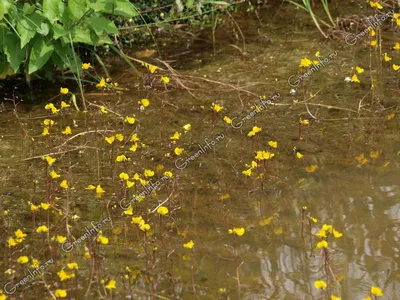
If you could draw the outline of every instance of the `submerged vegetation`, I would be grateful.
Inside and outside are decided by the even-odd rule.
[[[400,16],[398,4],[380,1],[354,4],[358,15],[336,18],[338,2],[321,1],[322,7],[309,1],[274,1],[281,6],[271,6],[265,1],[232,4],[228,1],[151,1],[150,8],[122,0],[17,2],[7,0],[0,3],[2,71],[23,72],[28,78],[52,72],[74,80],[76,85],[56,80],[56,93],[37,91],[42,102],[29,106],[20,100],[28,96],[14,87],[2,103],[0,163],[1,169],[0,222],[1,226],[0,299],[358,299],[399,299],[399,170]],[[209,26],[204,36],[184,32],[196,41],[183,47],[180,37],[173,44],[175,31],[160,42],[156,31],[166,23],[179,24],[186,17],[194,24],[203,22]],[[140,51],[126,47],[137,34],[135,28],[144,27],[152,42]],[[316,12],[326,15],[330,24],[317,17]],[[298,28],[288,36],[286,26]],[[115,56],[104,53],[104,49],[113,49]],[[293,23],[280,25],[293,15]],[[315,26],[306,22],[310,15]]]

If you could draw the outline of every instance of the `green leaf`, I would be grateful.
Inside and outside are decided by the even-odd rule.
[[[21,38],[20,43],[21,48],[23,48],[35,35],[37,31],[36,27],[32,25],[32,23],[27,21],[26,19],[21,19],[17,24],[17,30]]]
[[[17,31],[21,38],[21,48],[23,48],[35,35],[37,33],[44,35],[47,35],[49,32],[49,28],[48,24],[44,23],[46,19],[39,14],[35,12],[29,15],[20,15],[19,18],[20,18],[17,24]]]
[[[115,0],[96,0],[98,1],[92,0],[88,0],[88,7],[92,9],[96,12],[111,12],[113,8],[114,6],[115,8]]]
[[[90,25],[93,28],[97,35],[102,35],[103,33],[110,34],[117,34],[118,30],[114,23],[106,18],[102,16],[94,16],[88,19],[87,19],[86,23]]]
[[[127,0],[116,0],[114,9],[112,12],[113,14],[128,17],[132,17],[137,16],[137,11],[134,5]]]
[[[29,60],[28,73],[30,74],[38,70],[44,66],[50,58],[54,50],[54,48],[53,44],[47,44],[43,37],[37,37],[32,47],[32,48]]]
[[[75,27],[72,32],[72,41],[76,43],[84,43],[90,45],[96,45],[97,43],[96,37],[92,34],[91,30],[87,27]]]
[[[10,31],[9,33],[4,36],[3,45],[4,52],[7,56],[7,59],[11,66],[15,73],[16,72],[17,72],[21,63],[25,60],[26,54],[26,53],[25,49],[21,49],[20,46],[20,42],[19,38],[15,33]]]
[[[203,4],[209,4],[218,5],[222,5],[229,6],[230,4],[225,1],[221,1],[209,0],[204,0]]]
[[[32,14],[35,10],[35,7],[27,3],[24,3],[23,9],[23,13],[24,15],[28,15]]]
[[[189,9],[193,7],[194,0],[187,0],[186,3],[187,8],[189,8]]]
[[[5,54],[0,52],[0,79],[4,79],[7,75],[12,75],[14,72],[11,68],[8,62],[7,61],[7,57],[4,55]]]
[[[60,20],[60,18],[63,14],[65,8],[65,4],[62,1],[58,0],[43,0],[43,11],[44,15],[52,24],[56,21]]]
[[[69,17],[74,21],[76,21],[80,19],[85,14],[88,9],[87,7],[86,0],[70,0],[68,1],[68,5]]]
[[[56,40],[63,36],[66,36],[68,33],[64,28],[62,25],[58,24],[53,24],[53,38]]]
[[[5,14],[7,14],[9,10],[10,9],[12,4],[11,0],[1,0],[0,3],[0,20],[2,20]]]

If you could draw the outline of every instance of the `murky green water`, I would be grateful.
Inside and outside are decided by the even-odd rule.
[[[177,86],[173,75],[166,87],[156,78],[151,89],[147,89],[131,75],[129,68],[113,60],[112,78],[131,90],[118,97],[88,90],[87,100],[116,112],[104,114],[94,105],[89,105],[87,115],[68,107],[63,114],[49,115],[41,105],[18,111],[18,115],[27,134],[35,139],[23,136],[21,126],[8,105],[0,120],[1,211],[8,210],[8,215],[1,215],[2,259],[0,273],[15,269],[14,283],[26,276],[25,267],[15,262],[20,255],[39,259],[41,264],[52,258],[54,263],[45,268],[43,279],[38,275],[14,293],[15,299],[49,299],[56,289],[67,289],[69,299],[168,299],[238,299],[238,272],[240,283],[240,299],[330,299],[330,295],[341,295],[342,299],[361,299],[368,296],[372,285],[383,289],[385,299],[400,299],[399,268],[400,210],[399,201],[400,163],[398,98],[398,75],[387,65],[380,66],[379,60],[364,42],[351,46],[339,41],[322,41],[315,30],[293,33],[267,27],[266,31],[273,43],[257,40],[246,45],[247,56],[243,58],[237,49],[229,46],[230,40],[219,40],[219,53],[214,55],[210,49],[203,52],[192,52],[170,63],[177,71],[197,78],[179,77],[192,94]],[[119,172],[142,175],[146,168],[157,172],[150,180],[163,183],[156,193],[147,194],[144,201],[135,205],[133,216],[141,215],[152,228],[152,235],[146,237],[131,221],[132,216],[125,215],[118,202],[146,190],[138,181],[132,189],[126,190],[118,177]],[[296,88],[296,95],[290,95],[289,75],[298,75],[300,60],[306,56],[312,59],[318,50],[324,58],[336,51],[336,55],[329,64],[311,75],[309,82]],[[52,237],[58,235],[78,239],[93,222],[100,222],[109,216],[113,220],[104,225],[102,234],[110,239],[107,245],[98,244],[93,236],[66,254]],[[323,250],[315,248],[319,238],[315,236],[323,224],[331,224],[344,235],[338,239],[328,236],[329,269],[324,263]],[[257,94],[271,97],[279,92],[279,99],[235,128],[223,121],[224,115],[234,119],[234,124],[250,113],[254,104],[260,104]],[[241,174],[254,159],[255,151],[272,151],[276,155],[252,170],[252,177]],[[79,264],[75,279],[61,281],[57,273],[71,261]],[[6,247],[8,238],[18,229],[28,234],[25,240],[15,247]],[[355,65],[364,68],[366,72],[359,74],[360,84],[344,82],[345,77],[353,75]],[[47,199],[53,204],[49,210],[30,211],[29,200],[37,205]],[[50,137],[41,136],[45,117],[55,120]],[[153,210],[167,198],[168,215],[160,218]],[[124,134],[124,141],[110,145],[103,139],[117,133]],[[106,193],[98,200],[95,191],[84,190],[89,184],[102,186]],[[395,62],[400,62],[400,53],[390,50],[392,43],[391,39],[383,46]],[[140,139],[137,152],[128,151],[132,144],[129,139],[134,132]],[[308,220],[301,220],[308,213],[319,220],[312,227],[311,245]],[[243,236],[233,238],[227,231],[234,227],[247,229]],[[40,157],[51,153],[57,160],[50,169]],[[326,291],[317,290],[314,285],[315,280],[324,280],[329,284]],[[199,156],[182,168],[182,162],[203,148]],[[112,294],[104,287],[111,278],[117,282]],[[143,98],[150,99],[150,105],[142,110],[137,102]],[[134,114],[137,121],[132,125],[123,122],[124,117]],[[124,154],[131,160],[124,163],[115,162],[116,155]],[[49,225],[49,233],[35,233],[39,225]],[[174,180],[162,180],[163,171],[172,171]],[[53,169],[62,176],[51,181],[47,172]],[[308,106],[293,103],[309,98],[311,92],[314,96]],[[254,136],[247,137],[254,125],[263,129]],[[210,108],[213,102],[224,107],[218,114]],[[73,136],[62,135],[65,126],[72,126]],[[69,189],[64,190],[58,186],[63,179],[68,179]],[[183,247],[190,239],[196,243],[192,251]],[[182,134],[174,145],[170,137],[177,131]],[[1,277],[2,286],[12,279],[9,273]],[[181,157],[174,154],[174,147],[185,148]],[[275,216],[269,225],[260,226],[260,221]],[[299,137],[299,120],[310,120],[310,125],[302,125]],[[211,148],[205,147],[218,136],[223,137]],[[208,82],[203,79],[229,83],[235,87]],[[301,160],[295,157],[294,146],[304,156]],[[306,166],[317,165],[315,172],[306,172]],[[371,91],[371,76],[376,79],[377,87]],[[362,163],[355,158],[361,154],[369,161]],[[278,141],[276,150],[268,145],[268,141]],[[181,127],[189,122],[192,128],[187,132]],[[86,244],[92,258],[84,258]],[[256,30],[251,21],[245,31]],[[174,54],[187,51],[179,46]],[[53,103],[59,108],[60,101],[58,97]],[[42,95],[44,100],[53,95]]]

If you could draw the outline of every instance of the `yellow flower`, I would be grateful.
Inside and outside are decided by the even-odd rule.
[[[249,168],[249,169],[242,171],[242,175],[243,174],[247,176],[251,176],[252,172],[252,168]]]
[[[33,268],[39,268],[40,264],[39,260],[34,258],[32,259],[32,263],[30,267]]]
[[[75,274],[73,273],[68,273],[64,271],[64,269],[60,270],[62,271],[57,272],[57,274],[59,277],[61,281],[67,280],[73,278],[75,278]]]
[[[371,37],[377,36],[376,35],[376,34],[375,30],[371,28],[369,31],[370,31],[369,34]]]
[[[315,170],[319,167],[316,165],[311,165],[305,168],[306,172],[312,173],[316,171]]]
[[[323,224],[322,228],[324,231],[331,232],[333,231],[333,226],[328,224]]]
[[[351,79],[351,83],[352,82],[360,83],[360,80],[359,80],[357,75],[355,74],[354,74]]]
[[[242,236],[245,232],[245,229],[243,228],[233,228],[229,230],[228,229],[229,234],[233,234],[238,236]]]
[[[400,65],[393,64],[392,66],[395,71],[398,71],[400,69]]]
[[[57,235],[56,238],[57,242],[61,244],[62,244],[68,239],[66,237],[59,235]]]
[[[135,121],[136,121],[134,117],[132,117],[126,116],[125,118],[125,122],[131,124],[131,125],[135,123]]]
[[[216,105],[213,101],[211,108],[213,110],[218,113],[219,112],[223,109],[223,106],[221,106],[217,104]]]
[[[129,175],[127,173],[123,172],[122,171],[119,175],[119,178],[122,180],[128,180],[129,179]]]
[[[23,232],[21,229],[19,229],[14,232],[14,233],[17,239],[21,240],[22,243],[22,240],[28,235],[24,233]]]
[[[45,159],[47,163],[50,167],[56,160],[57,159],[50,157],[52,156],[50,156],[46,155],[48,156],[43,156],[42,158],[44,161]]]
[[[296,152],[296,156],[298,159],[302,159],[303,158],[303,154],[299,153],[301,152]]]
[[[332,232],[335,238],[339,238],[343,236],[343,234],[338,231],[334,229],[333,228]]]
[[[40,206],[37,206],[31,203],[30,206],[31,204],[31,209],[30,207],[31,211],[34,211],[39,210]]]
[[[43,210],[47,210],[51,205],[52,204],[42,202],[41,204],[40,202],[40,205]]]
[[[145,99],[139,100],[141,101],[137,102],[145,107],[149,106],[150,105],[150,101],[148,99],[144,98]]]
[[[270,217],[269,217],[265,219],[260,221],[259,224],[261,226],[265,226],[270,225],[270,224],[274,217],[272,216]]]
[[[387,62],[391,60],[393,59],[387,55],[389,54],[385,53],[384,54],[384,60]]]
[[[325,290],[327,286],[326,282],[322,280],[319,280],[314,282],[314,287],[318,289],[322,289]]]
[[[67,135],[71,135],[72,134],[72,130],[71,130],[70,126],[66,126],[65,130],[61,132],[63,133],[61,134]]]
[[[119,142],[122,142],[124,140],[124,136],[121,134],[116,134],[115,137]]]
[[[375,297],[379,297],[383,296],[383,294],[382,290],[378,287],[372,286],[370,291],[372,295],[377,296]]]
[[[317,248],[327,248],[328,246],[328,242],[325,240],[323,240],[317,243]]]
[[[174,152],[177,156],[181,155],[184,150],[184,148],[180,148],[176,147],[174,150]]]
[[[341,298],[334,295],[331,295],[331,300],[341,300]]]
[[[111,136],[109,137],[105,137],[105,141],[109,144],[113,144],[115,140],[115,136]]]
[[[124,155],[119,155],[118,157],[117,155],[116,162],[123,162],[127,160],[127,157]]]
[[[306,57],[302,59],[301,60],[300,65],[298,66],[303,67],[309,67],[312,63],[312,61]]]
[[[100,111],[104,114],[108,114],[108,110],[104,107],[106,106],[101,105],[103,106],[100,106]]]
[[[96,85],[97,88],[104,88],[106,84],[106,82],[104,78],[102,77],[99,83],[97,84]]]
[[[82,63],[81,67],[83,70],[87,70],[91,68],[92,68],[91,63]]]
[[[310,218],[313,223],[317,223],[318,219],[313,217],[310,217]]]
[[[310,124],[309,120],[300,120],[300,124],[303,125],[309,125]]]
[[[369,296],[366,297],[361,300],[371,300],[373,299]]]
[[[189,123],[185,125],[184,124],[183,128],[185,131],[189,131],[191,128],[191,124]]]
[[[275,141],[269,141],[268,144],[270,146],[273,148],[277,148],[278,147],[278,143]]]
[[[371,47],[375,47],[377,44],[377,40],[374,40],[370,42]]]
[[[131,223],[135,224],[140,225],[145,223],[142,217],[143,216],[138,216],[136,217],[132,217],[132,219]]]
[[[67,180],[63,180],[60,184],[60,187],[64,189],[68,189],[69,185],[68,187],[68,183]]]
[[[43,122],[44,125],[46,126],[50,126],[54,125],[54,121],[50,119],[45,119]]]
[[[89,185],[84,189],[89,190],[94,190],[97,188],[93,185]]]
[[[319,57],[320,55],[320,51],[317,51],[315,54],[316,57]]]
[[[161,79],[160,80],[164,83],[169,83],[170,82],[170,78],[166,76],[161,76]]]
[[[145,231],[149,231],[150,229],[150,225],[145,223],[144,223],[139,226],[140,230]]]
[[[18,263],[21,264],[25,264],[29,262],[29,258],[26,256],[20,256],[17,260]]]
[[[400,50],[400,43],[398,42],[397,41],[393,47],[394,50]]]
[[[54,294],[57,298],[63,298],[67,297],[67,291],[64,289],[57,289]]]
[[[163,174],[163,175],[168,177],[171,178],[173,177],[173,173],[170,171],[165,171]]]
[[[183,245],[184,248],[189,249],[193,249],[193,248],[195,244],[192,239],[191,241],[190,239],[190,241],[184,244]]]
[[[66,108],[70,107],[70,104],[65,103],[67,102],[61,101],[61,108],[64,109],[62,108]]]
[[[172,140],[179,140],[179,139],[181,135],[181,133],[177,132],[176,132],[169,138]]]
[[[18,244],[14,238],[12,237],[10,237],[7,241],[9,249],[10,248],[16,246]]]
[[[40,135],[45,136],[46,136],[50,134],[49,132],[49,128],[48,127],[44,127],[43,130],[42,134]]]
[[[165,215],[168,214],[169,211],[167,207],[163,206],[161,206],[157,209],[157,213],[161,215]]]
[[[105,245],[109,243],[109,239],[106,237],[100,234],[97,239],[98,243],[99,241],[100,243]]]
[[[326,238],[327,236],[327,235],[326,231],[322,228],[322,230],[321,228],[317,234],[316,232],[316,236],[320,237],[321,238]]]
[[[58,112],[59,112],[59,108],[58,110],[52,103],[50,103],[46,105],[45,108],[47,110],[52,110],[50,111],[54,114]]]
[[[36,230],[37,233],[43,233],[48,232],[48,227],[45,225],[41,225],[43,226],[39,226]]]
[[[370,6],[373,8],[382,9],[383,7],[379,2],[373,1],[369,1]]]
[[[130,151],[135,152],[136,152],[138,145],[139,144],[135,143],[129,148]]]
[[[248,134],[249,137],[253,136],[257,133],[261,132],[262,130],[263,129],[257,126],[254,126],[250,132]]]
[[[258,160],[267,160],[272,158],[276,155],[275,154],[268,151],[256,151],[256,154],[255,159]]]
[[[111,279],[105,287],[105,288],[110,290],[112,289],[116,289],[116,281]]]
[[[97,198],[101,198],[102,194],[106,192],[105,191],[101,186],[102,185],[97,185],[96,188],[96,194]]]
[[[69,90],[68,88],[60,88],[60,93],[63,95],[68,94]]]
[[[142,65],[146,67],[150,72],[151,73],[153,74],[158,68],[159,67],[146,63],[142,63]]]
[[[132,205],[126,210],[124,210],[123,214],[128,215],[133,215],[133,206]]]
[[[360,67],[356,66],[356,72],[360,74],[364,72],[364,69]]]
[[[232,121],[229,117],[225,116],[224,116],[223,120],[228,124],[231,124],[232,122]]]
[[[396,114],[392,113],[388,115],[387,116],[387,120],[390,120],[394,118],[396,116],[394,115]]]

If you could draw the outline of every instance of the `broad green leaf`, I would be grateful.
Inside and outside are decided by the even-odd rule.
[[[10,8],[11,8],[12,2],[11,0],[0,0],[0,20],[2,20],[5,14],[7,14]]]
[[[60,19],[63,14],[65,8],[65,4],[60,0],[43,0],[43,10],[44,16],[51,22],[49,23],[53,23],[56,21],[60,20]]]
[[[42,16],[36,12],[29,15],[19,15],[19,21],[17,24],[17,30],[21,38],[21,48],[23,48],[35,35],[37,33],[44,35],[47,35],[49,32],[49,26],[45,23],[46,19]]]
[[[53,44],[47,43],[46,42],[44,38],[38,36],[35,40],[34,44],[33,44],[29,60],[28,71],[29,75],[30,74],[38,70],[44,66],[50,58],[54,50],[54,48]]]
[[[102,16],[94,16],[90,18],[85,21],[93,28],[97,35],[102,35],[103,33],[110,34],[115,34],[119,33],[117,28],[112,21]]]
[[[80,19],[88,10],[87,3],[86,5],[86,0],[70,0],[68,1],[68,5],[69,17],[73,20],[71,21],[76,21]]]
[[[96,37],[94,36],[89,28],[79,27],[75,27],[72,32],[72,41],[76,43],[84,43],[90,45],[96,45],[97,41]]]
[[[41,23],[39,30],[38,28],[38,33],[44,36],[47,36],[49,32],[49,26],[45,23]]]
[[[66,36],[68,33],[64,28],[62,25],[58,24],[53,24],[53,33],[54,31],[53,38],[56,40],[63,36]]]
[[[35,7],[27,3],[24,3],[23,9],[23,13],[24,15],[28,15],[32,14],[35,10]]]
[[[97,45],[109,44],[113,44],[113,42],[109,37],[108,35],[101,35],[100,37],[99,35],[99,40],[97,41]]]
[[[187,0],[186,3],[187,8],[189,8],[189,9],[193,7],[193,4],[194,0]]]
[[[17,23],[17,30],[21,38],[20,41],[20,47],[23,48],[35,35],[37,31],[37,30],[36,26],[27,20],[27,19],[23,18]]]
[[[115,8],[115,0],[96,0],[98,1],[92,0],[94,1],[88,0],[87,4],[89,8],[93,9],[96,12],[111,12],[113,8],[114,6]]]
[[[14,33],[16,32],[8,32],[4,37],[4,44],[3,46],[4,52],[7,56],[7,59],[15,73],[16,72],[17,72],[21,63],[25,60],[26,54],[26,50],[20,48],[20,42],[19,37]]]
[[[114,9],[112,12],[113,14],[122,16],[129,17],[137,16],[137,11],[134,5],[127,0],[116,0]]]

